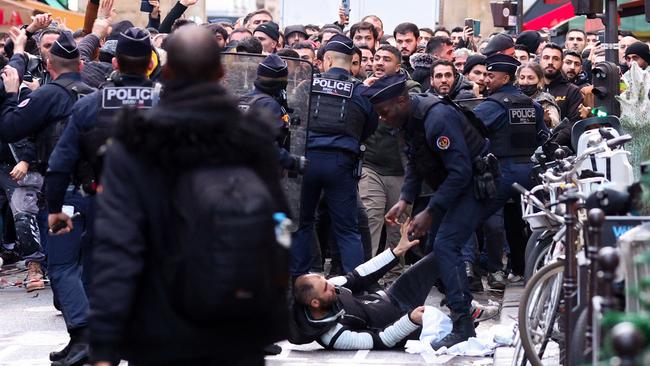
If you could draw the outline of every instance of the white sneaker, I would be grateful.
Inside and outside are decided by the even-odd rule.
[[[472,318],[474,322],[481,322],[487,320],[492,319],[499,315],[500,311],[500,305],[490,299],[487,305],[480,304],[477,300],[472,300],[470,312]]]

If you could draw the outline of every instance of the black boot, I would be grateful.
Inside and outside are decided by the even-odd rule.
[[[71,339],[70,338],[69,350],[64,359],[55,361],[50,365],[55,366],[81,366],[88,362],[89,353],[88,334],[87,327],[82,327],[80,328],[72,329],[69,331]]]
[[[69,342],[62,350],[50,352],[49,357],[50,361],[58,361],[62,360],[66,357],[69,352],[72,342],[72,337]]]
[[[453,326],[452,332],[439,341],[431,343],[432,348],[436,351],[444,346],[448,348],[458,343],[465,341],[471,337],[475,337],[476,335],[473,321],[470,314],[452,314]]]
[[[468,280],[468,287],[471,292],[483,292],[484,290],[482,281],[480,276],[477,276],[474,270],[473,265],[469,262],[465,262],[465,267]]]

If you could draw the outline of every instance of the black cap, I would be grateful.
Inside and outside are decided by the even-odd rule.
[[[282,78],[288,76],[288,67],[286,61],[282,59],[282,58],[275,54],[269,54],[259,65],[257,71],[257,75],[272,78]]]
[[[486,60],[486,67],[487,71],[491,71],[504,72],[513,75],[515,74],[517,69],[521,64],[520,62],[513,57],[507,55],[501,54],[494,54],[487,57]]]
[[[289,37],[290,34],[294,33],[298,33],[303,34],[305,38],[309,37],[303,25],[293,25],[291,26],[287,26],[284,31],[284,33],[285,37]]]
[[[150,56],[152,51],[152,46],[149,34],[146,30],[138,27],[132,27],[120,34],[117,43],[115,53],[118,55],[122,55],[136,57]]]
[[[398,74],[387,76],[380,78],[371,86],[362,93],[363,96],[367,97],[372,104],[377,104],[397,97],[403,94],[406,88],[407,77],[401,73]]]
[[[506,34],[502,33],[498,33],[491,38],[488,43],[484,50],[483,55],[489,56],[498,52],[514,47],[514,42],[510,36]]]
[[[324,48],[323,54],[329,51],[331,51],[350,55],[354,54],[354,46],[353,42],[350,38],[340,34],[336,34],[330,39]]]
[[[520,33],[517,38],[516,44],[525,46],[528,50],[529,53],[536,53],[542,40],[541,36],[538,31],[532,30],[528,30]]]
[[[50,54],[66,59],[72,59],[79,58],[80,54],[77,48],[77,46],[71,33],[67,31],[63,31],[59,36],[52,46],[50,50]]]
[[[643,59],[649,64],[650,64],[650,47],[646,44],[643,42],[635,42],[627,47],[625,51],[625,56],[627,56],[631,54],[635,54],[642,58]]]
[[[478,54],[473,54],[468,57],[464,66],[463,73],[465,75],[469,73],[470,73],[474,66],[479,65],[486,65],[486,58],[484,55]]]
[[[272,22],[268,22],[260,25],[256,28],[255,28],[254,32],[261,32],[265,34],[275,41],[278,41],[280,35],[279,31],[279,27],[276,23]]]

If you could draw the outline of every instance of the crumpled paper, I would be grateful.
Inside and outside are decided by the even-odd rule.
[[[515,334],[513,331],[512,326],[496,325],[486,330],[478,331],[477,337],[473,337],[464,342],[459,343],[449,348],[443,347],[436,351],[432,349],[430,344],[441,339],[452,331],[453,324],[450,318],[440,310],[430,306],[426,306],[423,316],[423,329],[419,340],[408,340],[405,346],[407,353],[416,354],[422,354],[425,359],[428,363],[444,363],[447,358],[441,356],[464,356],[481,357],[492,355],[498,346],[508,346],[513,344]]]

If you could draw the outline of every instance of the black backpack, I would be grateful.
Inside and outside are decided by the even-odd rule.
[[[259,318],[287,310],[285,293],[288,282],[288,251],[276,243],[273,199],[266,185],[253,170],[245,167],[208,165],[182,172],[174,181],[172,193],[172,215],[175,219],[173,230],[180,247],[172,247],[170,252],[165,254],[168,263],[163,270],[167,284],[171,288],[170,299],[174,308],[182,317],[198,326],[207,326],[226,323],[251,323],[252,318],[260,325]]]

